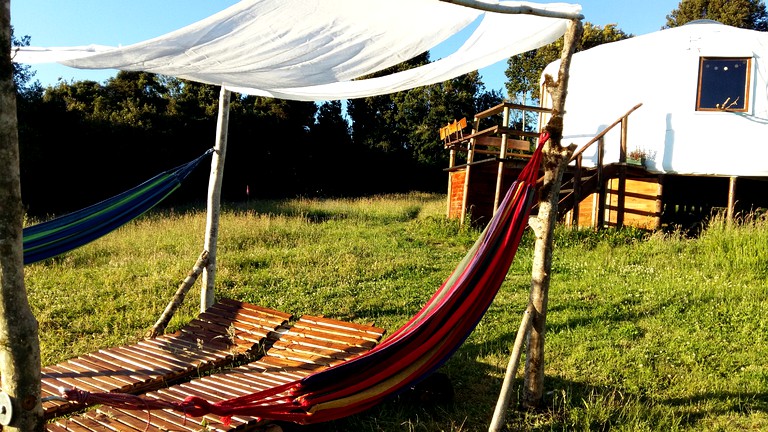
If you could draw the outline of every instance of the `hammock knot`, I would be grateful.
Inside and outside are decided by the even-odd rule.
[[[61,388],[61,394],[63,398],[71,402],[86,405],[84,404],[88,404],[90,397],[91,393],[87,391],[74,388],[67,389]]]
[[[202,398],[197,396],[187,396],[179,405],[179,409],[184,412],[186,416],[193,417],[201,417],[207,414],[225,415],[224,410],[220,408],[217,404],[213,404]]]

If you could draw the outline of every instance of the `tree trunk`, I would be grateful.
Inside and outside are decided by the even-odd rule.
[[[30,309],[24,282],[23,247],[23,210],[21,197],[16,97],[13,79],[13,69],[10,57],[10,0],[4,0],[0,16],[0,40],[4,54],[0,63],[0,376],[2,380],[2,389],[11,399],[10,414],[7,406],[0,410],[0,419],[10,424],[3,427],[3,431],[44,431],[43,412],[40,397],[40,371],[41,365],[37,322]]]
[[[544,347],[548,293],[552,263],[553,234],[557,220],[559,192],[563,174],[575,149],[574,145],[562,147],[562,139],[564,107],[568,81],[568,72],[572,55],[583,32],[581,20],[573,20],[566,31],[557,82],[547,75],[545,79],[545,89],[551,94],[553,113],[545,129],[550,133],[550,139],[543,148],[542,167],[544,171],[543,183],[540,189],[538,217],[530,221],[536,237],[532,274],[532,283],[530,301],[533,307],[532,322],[528,338],[525,369],[525,379],[523,395],[523,405],[535,409],[542,405],[544,384]]]

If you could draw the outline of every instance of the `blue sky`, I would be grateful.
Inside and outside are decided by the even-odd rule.
[[[87,0],[66,1],[57,0],[12,0],[11,5],[11,19],[17,36],[29,35],[33,46],[69,46],[93,44],[110,45],[127,45],[160,35],[196,21],[234,4],[237,0]],[[597,25],[616,24],[625,32],[640,35],[659,30],[666,21],[666,16],[680,4],[679,0],[584,0],[574,2],[582,5],[585,20]],[[116,71],[96,71],[80,70],[58,65],[36,65],[36,77],[45,86],[55,84],[59,79],[70,80],[90,79],[101,82],[114,75]],[[487,88],[497,90],[504,88],[506,60],[480,70]],[[433,60],[441,57],[446,53],[441,49],[459,43],[461,35],[430,52]]]

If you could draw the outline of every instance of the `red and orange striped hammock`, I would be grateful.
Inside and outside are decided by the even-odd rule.
[[[532,157],[515,182],[511,185],[497,211],[479,238],[454,271],[419,312],[408,322],[375,348],[353,359],[299,380],[248,395],[214,403],[192,396],[181,402],[150,399],[132,395],[109,393],[87,394],[74,389],[65,391],[65,397],[73,401],[110,405],[117,408],[145,410],[158,409],[172,409],[194,417],[210,414],[221,416],[226,425],[231,416],[245,416],[307,424],[334,420],[361,412],[414,385],[444,364],[469,336],[489,307],[506,276],[526,227],[532,206],[543,144],[550,136],[544,132]]]

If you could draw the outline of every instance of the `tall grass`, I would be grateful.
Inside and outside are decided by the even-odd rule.
[[[732,224],[717,218],[698,237],[627,230],[588,231],[557,229],[547,326],[545,407],[537,412],[513,407],[508,416],[508,430],[557,431],[623,430],[627,431],[768,430],[768,221],[754,217]],[[480,232],[445,218],[445,196],[426,194],[411,194],[350,200],[316,200],[258,201],[226,208],[222,214],[216,295],[247,301],[299,315],[316,314],[357,322],[374,322],[391,332],[415,313],[459,261]],[[205,214],[195,210],[151,214],[91,244],[57,258],[25,267],[31,304],[39,321],[44,364],[51,364],[88,351],[137,340],[150,328],[201,251]],[[454,403],[421,405],[398,399],[352,418],[316,426],[311,430],[348,431],[486,431],[521,315],[527,303],[533,238],[527,232],[503,288],[473,334],[443,368],[455,385]],[[193,292],[170,326],[174,329],[197,314],[198,300]]]

